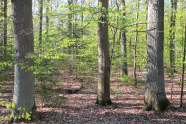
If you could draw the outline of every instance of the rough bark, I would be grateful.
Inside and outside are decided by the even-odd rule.
[[[174,75],[173,74],[173,71],[175,71],[174,65],[175,63],[175,51],[174,53],[175,45],[174,41],[175,37],[175,31],[173,29],[175,26],[176,13],[177,5],[177,0],[171,0],[171,14],[170,21],[171,21],[169,33],[169,38],[170,42],[169,47],[169,60],[170,72],[170,76]]]
[[[108,32],[108,27],[107,22],[108,22],[107,18],[108,12],[104,13],[105,12],[99,12],[98,17],[99,20],[98,25],[98,86],[97,97],[96,104],[98,104],[102,105],[111,104],[110,95],[110,64],[109,49]],[[108,0],[101,0],[98,2],[102,2],[102,7],[108,9]]]
[[[30,112],[34,107],[35,103],[34,90],[34,84],[35,80],[33,72],[33,70],[28,70],[28,68],[34,65],[34,59],[32,58],[24,58],[34,54],[34,42],[33,31],[32,10],[32,0],[12,0],[13,21],[14,26],[15,46],[14,52],[15,54],[15,63],[14,86],[14,96],[13,101],[15,104],[15,109],[14,114],[17,114],[18,109],[25,109],[26,112]],[[22,113],[24,111],[18,110]]]
[[[126,58],[127,60],[127,55],[126,40],[126,35],[125,28],[122,32],[121,30],[121,48],[123,60],[122,65],[122,75],[128,75],[127,67],[127,63]],[[125,9],[125,0],[121,0],[120,2],[121,2],[123,14],[123,17],[122,22],[124,26],[125,24],[125,20],[126,16]]]
[[[151,0],[153,1],[149,1],[148,11],[148,15],[147,34],[147,56],[146,75],[146,83],[145,90],[144,105],[143,110],[154,110],[157,112],[161,112],[161,111],[166,109],[170,104],[169,100],[167,99],[165,91],[164,78],[164,65],[163,61],[164,39],[164,0]]]

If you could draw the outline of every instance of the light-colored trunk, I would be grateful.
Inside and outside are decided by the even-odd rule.
[[[107,22],[108,22],[107,18],[108,12],[104,13],[103,12],[99,12],[98,17],[99,20],[98,25],[98,86],[97,97],[96,104],[104,105],[109,104],[111,104],[110,95],[110,64],[109,49],[108,32],[108,27]],[[108,0],[101,0],[98,2],[102,2],[102,7],[106,7],[104,8],[108,9]]]
[[[149,1],[148,11],[148,15],[147,34],[147,56],[146,75],[146,83],[145,90],[144,105],[143,110],[154,110],[157,112],[161,112],[161,111],[166,109],[170,104],[169,100],[167,99],[165,91],[164,78],[164,65],[163,61],[164,39],[164,0],[151,0],[153,1]]]
[[[32,58],[24,58],[34,54],[34,42],[33,31],[32,10],[32,0],[12,0],[13,21],[14,26],[15,46],[15,63],[14,86],[14,96],[13,101],[15,104],[15,110],[16,110],[20,109],[18,108],[25,109],[26,112],[30,112],[33,108],[35,104],[34,89],[35,78],[34,77],[33,70],[29,70],[28,68],[33,66],[34,64],[34,59]]]

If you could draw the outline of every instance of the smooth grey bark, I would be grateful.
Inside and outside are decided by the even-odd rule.
[[[15,104],[15,110],[20,109],[18,108],[24,109],[28,112],[32,110],[35,104],[34,89],[35,78],[33,72],[33,70],[28,70],[28,67],[30,67],[34,65],[34,59],[32,58],[24,58],[34,54],[34,42],[33,31],[32,10],[32,0],[12,0],[13,21],[14,26],[15,46],[14,50],[15,56],[15,63],[14,86],[14,98],[13,100]],[[23,69],[22,70],[23,67],[27,67]]]
[[[177,0],[171,0],[171,14],[170,21],[171,21],[169,33],[169,38],[170,42],[169,47],[169,60],[170,72],[170,76],[174,75],[173,74],[173,71],[175,71],[175,66],[174,68],[175,60],[175,51],[174,53],[175,45],[174,41],[175,37],[175,31],[173,31],[173,27],[175,26],[176,15],[177,5]]]
[[[165,91],[164,78],[164,65],[163,60],[164,40],[164,0],[151,0],[150,2],[149,0],[148,11],[148,15],[147,34],[147,55],[146,74],[146,81],[145,90],[144,105],[143,110],[154,110],[157,112],[161,112],[161,111],[166,109],[170,104],[169,100],[167,99]]]
[[[107,21],[108,23],[108,17],[107,19],[108,12],[105,13],[101,11],[98,14],[98,20],[99,18],[98,27],[98,84],[97,97],[96,104],[104,105],[109,104],[111,104],[110,95],[110,64],[109,49],[108,32],[108,26]],[[100,0],[97,2],[102,2],[102,7],[108,9],[108,0]]]
[[[122,32],[121,30],[121,48],[123,60],[122,65],[122,75],[128,75],[127,64],[127,60],[126,62],[127,57],[127,53],[126,42],[126,33],[125,28]],[[124,26],[125,24],[126,13],[125,10],[125,0],[121,0],[120,2],[121,2],[123,14],[123,17],[122,22]]]

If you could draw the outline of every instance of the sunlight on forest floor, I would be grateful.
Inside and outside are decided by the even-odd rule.
[[[67,103],[60,103],[60,102],[56,105],[44,103],[42,108],[42,103],[40,99],[36,97],[36,102],[37,110],[41,116],[41,120],[35,120],[34,123],[49,123],[54,124],[59,123],[57,124],[64,123],[78,124],[89,123],[93,124],[100,123],[108,124],[131,123],[186,123],[186,107],[178,108],[178,110],[171,109],[169,108],[160,114],[158,114],[153,111],[142,111],[144,94],[144,88],[145,88],[144,84],[137,84],[142,88],[135,88],[129,85],[124,85],[120,80],[115,78],[116,77],[111,77],[111,84],[110,82],[111,90],[111,99],[114,104],[110,106],[101,106],[94,104],[95,100],[97,96],[96,94],[97,84],[97,78],[92,79],[91,77],[85,78],[77,78],[74,76],[63,76],[59,77],[64,81],[60,83],[58,87],[54,87],[54,90],[58,90],[59,92],[58,96],[62,96],[67,98]],[[174,106],[179,107],[181,86],[178,82],[171,83],[171,78],[165,75],[165,84],[167,96],[168,98]],[[1,83],[1,90],[2,96],[0,102],[10,101],[12,100],[13,82],[7,82],[5,83]],[[0,118],[6,116],[11,113],[10,109],[6,109],[4,106],[0,106]],[[137,72],[139,80],[145,80],[144,72]],[[183,105],[186,105],[186,96],[184,96],[183,101]],[[3,119],[0,123],[6,123],[8,119]],[[132,72],[129,72],[129,76],[132,76]],[[171,88],[172,90],[172,100],[171,97]],[[179,80],[175,77],[175,81]]]

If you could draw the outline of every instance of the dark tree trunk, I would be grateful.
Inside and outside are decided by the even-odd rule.
[[[97,97],[96,104],[104,105],[109,104],[111,104],[110,95],[110,64],[109,49],[108,32],[108,26],[107,22],[108,22],[107,18],[108,12],[102,12],[100,11],[98,15],[99,22],[98,23],[98,86]],[[108,9],[108,0],[99,0],[99,3],[102,2],[102,7]]]
[[[138,38],[138,34],[137,30],[138,26],[138,22],[136,22],[136,33],[134,45],[134,61],[133,72],[134,78],[135,82],[134,80],[134,85],[137,85],[137,81],[136,72],[136,50]],[[136,5],[137,7],[136,20],[138,20],[139,8],[139,0],[137,0],[137,4]]]
[[[46,38],[48,42],[49,38],[48,36],[49,32],[49,10],[50,0],[47,0],[46,3],[46,32],[47,38]]]
[[[34,88],[35,78],[32,69],[29,69],[29,67],[33,67],[34,63],[34,59],[32,58],[24,58],[34,54],[34,42],[33,31],[32,10],[32,0],[12,0],[13,21],[14,26],[15,46],[15,51],[14,49],[15,55],[15,63],[14,86],[14,97],[13,101],[15,104],[15,109],[14,114],[18,114],[18,110],[20,107],[23,111],[19,110],[19,112],[23,113],[24,108],[26,112],[30,112],[33,108],[35,105]]]
[[[43,0],[40,0],[40,11],[39,9],[40,16],[39,29],[39,51],[41,51],[42,47],[41,49],[42,39],[42,28],[43,14]]]
[[[149,1],[148,11],[148,15],[147,34],[147,56],[146,75],[146,83],[145,90],[144,105],[143,110],[154,110],[157,112],[161,112],[161,111],[166,109],[170,104],[169,100],[167,99],[165,91],[164,78],[164,65],[163,61],[164,39],[164,0],[151,0],[153,1]]]
[[[175,46],[174,42],[175,36],[175,31],[173,31],[173,27],[175,27],[176,12],[177,6],[177,0],[171,0],[171,15],[170,22],[171,20],[169,35],[170,44],[169,45],[169,61],[170,71],[170,75],[168,76],[172,76],[173,75],[173,71],[175,70],[174,66],[175,62],[175,51],[174,53]]]
[[[3,46],[3,34],[4,36],[3,32],[3,28],[1,24],[0,33],[0,52],[1,52],[3,53],[1,53],[0,54],[0,59],[3,60],[3,56],[5,56],[2,54],[4,53]],[[4,12],[3,5],[3,1],[5,0],[1,0],[0,3],[1,1],[0,8],[0,12],[1,10],[0,16],[3,17],[3,10]],[[0,19],[0,23],[3,24],[3,19]]]
[[[7,59],[7,0],[4,0],[4,41],[3,39],[4,43],[4,59]]]
[[[127,63],[126,58],[127,60],[127,55],[126,40],[126,34],[125,27],[123,31],[121,31],[121,48],[123,60],[122,63],[122,75],[128,75],[127,67]],[[125,15],[126,17],[125,8],[125,0],[121,0],[122,9],[123,13],[123,17],[122,22],[124,26],[125,23],[125,17],[126,19]]]

